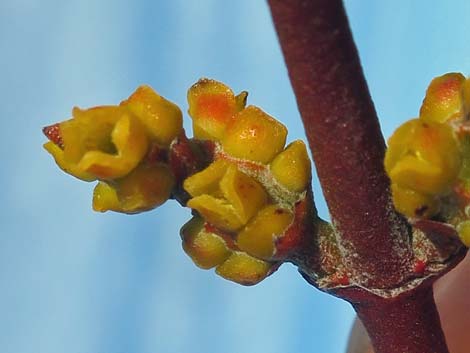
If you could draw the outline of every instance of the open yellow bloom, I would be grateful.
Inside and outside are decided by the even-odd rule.
[[[72,119],[59,123],[54,126],[57,139],[52,139],[44,147],[54,158],[59,167],[69,174],[86,181],[101,180],[94,192],[93,209],[103,212],[109,210],[127,213],[135,213],[157,207],[168,199],[174,186],[174,178],[168,165],[157,161],[149,162],[145,158],[152,146],[164,151],[168,149],[170,144],[182,131],[182,114],[178,107],[157,94],[148,86],[140,86],[129,99],[116,106],[102,106],[86,109],[73,108]]]

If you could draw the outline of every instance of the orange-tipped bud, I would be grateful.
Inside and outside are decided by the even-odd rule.
[[[234,117],[229,124],[222,140],[222,145],[225,152],[234,157],[264,163],[269,163],[283,148],[286,141],[287,131],[286,127],[260,109],[254,106],[248,106]]]
[[[221,140],[223,136],[227,125],[230,120],[239,110],[243,109],[246,103],[246,93],[235,96],[233,92],[229,87],[218,81],[207,79],[201,79],[189,89],[187,97],[189,105],[189,113],[193,120],[194,136],[199,139]]]
[[[246,227],[238,234],[237,243],[240,249],[258,258],[267,259],[271,259],[275,253],[275,247],[276,239],[282,236],[293,220],[294,216],[290,211],[280,208],[276,205],[269,205],[260,211]]]
[[[429,86],[427,90],[426,95],[420,110],[420,117],[423,121],[430,122],[444,123],[449,120],[461,117],[462,115],[462,86],[466,78],[461,73],[447,73],[447,74],[434,78]]]
[[[216,234],[209,231],[204,227],[205,223],[203,219],[199,217],[194,217],[183,226],[180,233],[182,238],[183,249],[198,267],[205,269],[209,269],[219,265],[223,262],[230,256],[231,252],[223,238]]]
[[[290,191],[300,192],[305,190],[311,179],[311,167],[310,160],[308,156],[305,144],[301,140],[296,140],[287,146],[286,149],[275,157],[270,166],[271,171],[276,180]]]
[[[144,85],[139,87],[129,98],[121,103],[121,106],[125,106],[135,115],[140,119],[151,139],[162,145],[167,146],[180,134],[183,128],[182,121],[182,113],[178,106],[159,95],[149,86]]]
[[[273,264],[262,260],[257,259],[243,252],[233,252],[228,259],[216,268],[216,273],[222,277],[231,281],[244,285],[254,285],[258,283],[268,276],[272,272]]]

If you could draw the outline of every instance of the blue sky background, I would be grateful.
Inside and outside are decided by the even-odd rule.
[[[0,352],[5,353],[148,353],[152,352],[177,353],[267,353],[306,352],[339,353],[344,351],[353,313],[348,304],[319,292],[306,284],[291,265],[285,265],[274,275],[257,286],[249,288],[238,286],[195,267],[182,251],[178,234],[179,228],[191,216],[171,201],[157,210],[143,215],[96,214],[91,209],[92,185],[80,182],[60,172],[40,145],[45,141],[40,127],[69,117],[74,104],[82,107],[118,103],[142,83],[147,83],[186,110],[186,89],[199,78],[205,76],[224,81],[237,91],[249,90],[249,103],[260,106],[289,127],[289,140],[303,137],[303,131],[265,1],[174,0],[170,1],[125,0],[104,1],[1,0],[0,5],[0,116],[3,135],[0,139],[1,184],[0,243]],[[468,44],[470,1],[360,1],[348,0],[346,5],[371,91],[386,136],[401,122],[417,114],[426,86],[432,77],[450,71],[470,72],[470,49]],[[314,187],[320,214],[329,217],[316,180]]]

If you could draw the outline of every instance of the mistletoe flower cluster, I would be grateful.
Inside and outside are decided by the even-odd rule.
[[[75,108],[71,119],[44,129],[50,140],[45,146],[62,170],[78,178],[87,181],[99,180],[93,195],[93,209],[104,212],[108,210],[127,213],[134,213],[156,208],[171,197],[192,209],[193,217],[181,230],[183,248],[197,266],[205,269],[216,268],[217,273],[224,278],[246,285],[256,284],[273,272],[300,247],[303,220],[314,212],[310,189],[311,167],[305,145],[299,140],[286,146],[287,128],[256,106],[246,106],[247,92],[236,95],[228,86],[214,80],[202,79],[190,88],[188,93],[189,113],[193,123],[194,139],[187,139],[182,128],[182,114],[177,106],[160,96],[148,86],[139,87],[134,94],[117,106],[104,106],[83,110]]]
[[[432,80],[425,97],[418,118],[410,120],[399,127],[389,139],[385,162],[385,168],[391,180],[393,200],[397,210],[410,218],[433,219],[446,222],[455,227],[462,241],[468,246],[470,245],[470,124],[469,118],[470,96],[470,80],[458,73],[449,73]]]

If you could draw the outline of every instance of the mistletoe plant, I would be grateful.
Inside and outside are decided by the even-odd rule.
[[[193,218],[181,228],[182,247],[198,267],[215,270],[218,275],[244,285],[254,285],[273,273],[284,261],[296,264],[305,279],[317,288],[347,300],[353,305],[368,331],[377,353],[398,352],[405,353],[448,352],[432,294],[432,283],[461,260],[470,244],[470,81],[460,74],[452,73],[434,79],[429,86],[418,118],[406,122],[390,138],[387,153],[341,1],[336,0],[290,1],[270,0],[270,7],[331,217],[331,223],[319,219],[315,208],[311,186],[311,167],[305,144],[295,140],[286,146],[287,128],[257,106],[247,105],[247,92],[236,94],[224,83],[202,78],[190,88],[187,96],[194,137],[188,138],[183,128],[181,109],[148,86],[141,86],[127,99],[117,105],[72,110],[72,119],[44,128],[49,141],[44,146],[62,170],[84,181],[97,181],[93,195],[93,210],[135,213],[152,210],[172,198],[192,210]]]

